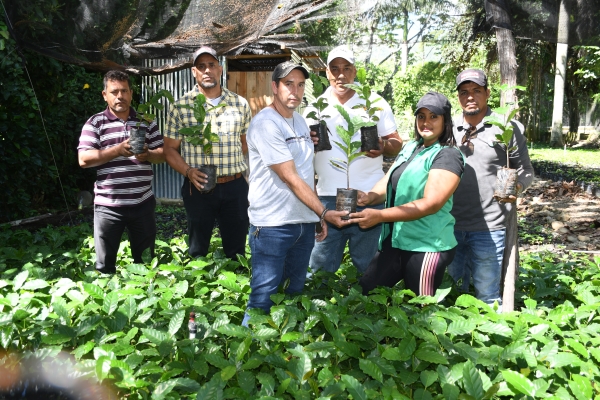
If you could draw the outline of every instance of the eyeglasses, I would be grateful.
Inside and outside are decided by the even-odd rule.
[[[476,131],[477,130],[475,126],[470,126],[466,131],[461,141],[461,146],[466,146],[472,154],[474,151],[474,143],[470,140],[477,138],[478,134]]]

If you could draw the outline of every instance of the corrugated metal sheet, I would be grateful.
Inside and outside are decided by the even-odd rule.
[[[190,68],[186,69],[154,77],[144,77],[143,82],[142,91],[147,95],[149,87],[153,91],[164,89],[170,90],[176,100],[194,87],[195,81]],[[153,192],[157,198],[181,199],[181,188],[184,179],[182,175],[173,170],[167,163],[153,165],[154,176],[152,183]],[[170,106],[169,101],[165,99],[161,102],[166,105],[164,110],[157,110],[157,123],[161,132],[164,132],[165,125]],[[156,67],[162,65],[168,64],[170,60],[161,59],[145,60],[145,67]]]

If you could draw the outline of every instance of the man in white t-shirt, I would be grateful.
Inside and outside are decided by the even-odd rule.
[[[278,64],[272,76],[273,103],[259,112],[251,121],[247,137],[250,167],[248,204],[248,212],[250,221],[249,242],[252,258],[251,290],[247,309],[259,308],[268,313],[272,304],[270,296],[277,293],[279,286],[289,277],[286,293],[300,293],[304,287],[310,255],[315,242],[315,232],[317,242],[326,238],[328,230],[326,222],[342,227],[351,223],[340,218],[347,213],[328,210],[321,202],[314,191],[313,145],[306,122],[295,110],[303,98],[305,81],[309,75],[304,67],[291,61]],[[246,313],[242,324],[248,326],[250,315]]]
[[[341,114],[333,107],[340,104],[351,116],[358,115],[367,120],[368,116],[363,108],[353,109],[356,105],[366,104],[355,91],[344,85],[353,83],[357,73],[353,52],[346,46],[340,46],[333,49],[328,55],[326,72],[330,85],[323,95],[329,105],[321,114],[330,116],[326,120],[331,137],[332,149],[315,153],[315,170],[318,177],[317,192],[322,202],[327,208],[335,209],[337,188],[346,188],[346,173],[330,164],[331,159],[345,159],[345,154],[334,142],[343,142],[337,134],[336,126],[348,127]],[[329,227],[327,239],[315,244],[311,255],[310,266],[313,271],[322,269],[334,273],[340,266],[346,243],[348,243],[352,260],[358,271],[363,273],[376,252],[381,229],[380,225],[367,229],[360,229],[356,223],[342,228]],[[367,154],[356,159],[350,165],[350,188],[368,192],[383,176],[383,155],[394,158],[402,148],[402,141],[398,134],[393,113],[388,103],[374,92],[369,100],[380,99],[373,105],[382,109],[375,114],[379,119],[377,126],[380,150],[371,150]],[[353,141],[361,141],[360,129],[353,135]],[[373,208],[383,208],[383,204],[371,207]],[[314,108],[308,107],[305,116]],[[359,207],[358,211],[364,209]]]

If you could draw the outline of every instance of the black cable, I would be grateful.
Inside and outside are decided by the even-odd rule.
[[[41,105],[39,101],[30,75],[26,63],[25,57],[19,46],[18,40],[13,30],[11,22],[4,4],[3,0],[0,1],[5,14],[8,28],[14,39],[17,47],[17,52],[21,58],[23,66],[29,80],[38,107],[38,111],[42,123],[43,129],[47,139],[52,159],[57,172],[59,183],[71,225],[73,226],[74,222],[72,218],[65,192],[56,160],[45,124],[41,109]]]

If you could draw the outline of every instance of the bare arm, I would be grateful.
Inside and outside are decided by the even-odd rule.
[[[204,184],[207,182],[206,175],[194,168],[188,168],[190,167],[179,153],[181,142],[181,140],[164,137],[164,141],[165,143],[163,149],[166,160],[170,167],[185,177],[187,172],[187,176],[197,189],[200,190],[204,188]]]
[[[271,165],[270,167],[277,175],[292,191],[298,198],[305,205],[319,216],[322,214],[325,208],[313,190],[297,173],[294,162],[291,160],[278,164]],[[337,211],[328,211],[325,215],[325,220],[339,227],[347,225],[350,222],[342,220],[341,217],[347,215],[347,212]]]
[[[371,209],[366,209],[359,213],[354,213],[350,215],[352,222],[358,223],[361,228],[367,228],[383,222],[413,221],[438,212],[448,200],[457,188],[460,181],[460,177],[450,171],[439,169],[433,169],[429,173],[423,196],[422,198],[406,204],[381,210]]]
[[[395,157],[400,151],[402,147],[402,140],[397,132],[394,132],[390,134],[379,138],[379,150],[371,150],[364,155],[371,158],[375,158],[383,154],[384,156],[389,157]]]
[[[134,154],[130,150],[129,139],[109,148],[97,150],[86,150],[78,152],[78,157],[79,165],[83,168],[87,168],[99,166],[104,164],[120,156],[126,157],[130,157]]]

